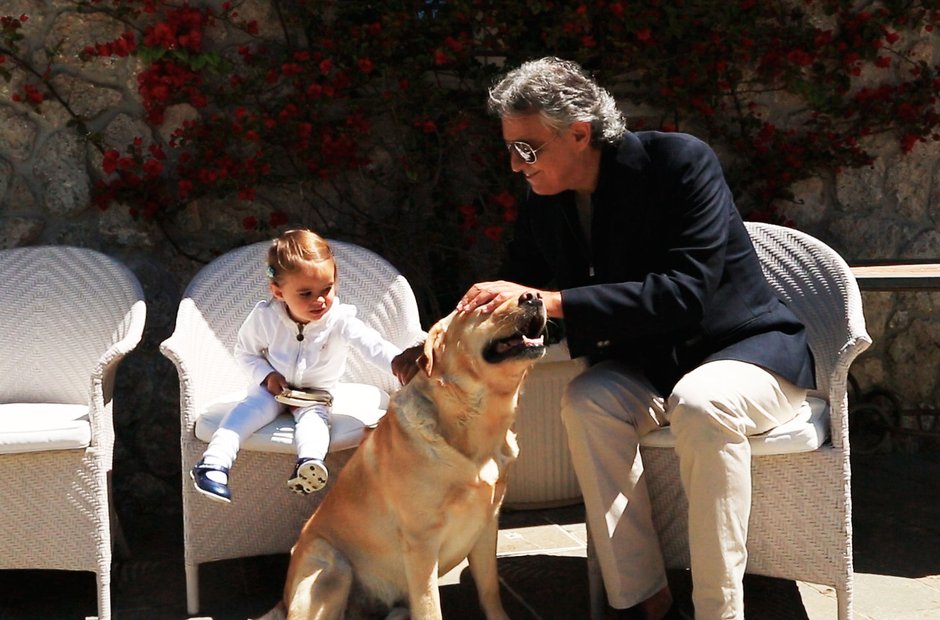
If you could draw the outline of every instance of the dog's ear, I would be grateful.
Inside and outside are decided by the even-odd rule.
[[[425,372],[426,375],[430,376],[433,368],[433,356],[429,357],[426,351],[420,355],[416,361],[416,363],[421,370]]]
[[[427,376],[431,377],[437,355],[442,351],[444,331],[435,326],[428,335],[424,346],[424,350],[417,362],[420,368],[424,371]]]
[[[452,314],[438,322],[432,327],[425,341],[423,354],[418,358],[417,363],[430,378],[437,358],[443,351],[445,333],[455,313]]]

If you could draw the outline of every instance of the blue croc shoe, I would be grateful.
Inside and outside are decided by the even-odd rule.
[[[203,495],[215,501],[226,503],[231,503],[231,494],[227,484],[229,468],[218,465],[207,464],[201,459],[193,468],[190,473],[192,479],[196,490]]]

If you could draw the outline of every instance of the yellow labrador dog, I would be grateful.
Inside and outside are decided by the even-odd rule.
[[[547,319],[541,299],[529,293],[505,302],[490,314],[454,312],[431,327],[420,362],[422,370],[392,398],[387,416],[363,442],[341,472],[333,488],[304,527],[292,551],[282,603],[266,617],[277,617],[286,610],[288,620],[375,618],[441,619],[438,577],[468,558],[486,620],[505,620],[507,616],[500,601],[496,556],[498,512],[504,496],[507,468],[519,453],[512,430],[520,388],[527,371],[544,352],[542,335]]]

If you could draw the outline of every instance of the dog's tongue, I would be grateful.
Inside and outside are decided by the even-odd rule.
[[[503,353],[509,350],[520,346],[527,347],[542,346],[544,342],[544,337],[540,336],[536,338],[530,338],[522,334],[505,339],[497,343],[495,350],[499,353]]]

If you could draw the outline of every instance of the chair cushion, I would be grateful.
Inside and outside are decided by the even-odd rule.
[[[375,427],[387,410],[389,398],[387,393],[373,385],[353,383],[341,383],[331,390],[334,398],[332,414],[330,453],[358,446],[366,429]],[[256,451],[295,454],[294,437],[294,420],[290,413],[284,412],[273,421],[260,429],[244,442],[241,448]],[[199,415],[195,427],[195,436],[201,440],[208,442],[226,414],[243,398],[245,394],[237,394],[211,404]]]
[[[26,403],[1,403],[0,408],[0,454],[6,454],[87,448],[91,440],[91,430],[88,418],[89,409],[88,405],[70,404]]]
[[[828,403],[820,398],[808,397],[795,418],[767,432],[749,437],[753,455],[786,454],[815,451],[828,440],[830,431]],[[671,448],[675,447],[675,438],[667,425],[644,436],[640,443],[645,447]]]

